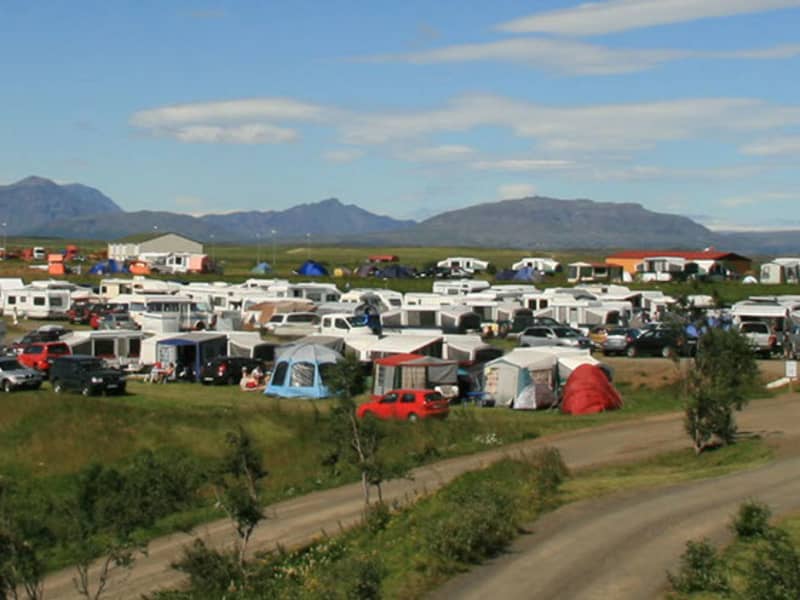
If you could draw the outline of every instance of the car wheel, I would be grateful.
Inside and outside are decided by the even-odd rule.
[[[13,386],[9,380],[5,380],[4,382],[3,380],[2,388],[5,393],[9,393],[13,390]]]
[[[63,392],[63,385],[60,381],[56,380],[52,382],[52,385],[54,393],[59,394]]]
[[[91,395],[91,389],[89,386],[85,386],[81,389],[81,393],[82,395],[87,397]]]
[[[407,418],[408,421],[412,423],[416,423],[418,420],[418,416],[414,413],[410,413]]]
[[[626,351],[626,355],[630,358],[634,358],[638,356],[638,352],[635,346],[629,346]]]
[[[663,358],[671,358],[673,357],[675,352],[673,348],[669,346],[665,346],[662,350],[661,354]]]

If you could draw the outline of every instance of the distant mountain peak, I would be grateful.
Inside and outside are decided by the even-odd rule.
[[[50,185],[55,186],[59,185],[52,180],[42,177],[34,175],[31,175],[11,185],[24,186],[33,186]]]

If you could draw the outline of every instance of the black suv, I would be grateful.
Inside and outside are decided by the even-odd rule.
[[[50,369],[50,379],[53,389],[57,393],[67,390],[79,391],[85,396],[96,394],[103,392],[107,394],[121,394],[125,392],[125,378],[120,371],[109,368],[103,360],[92,356],[84,355],[74,355],[57,358],[53,363]]]
[[[257,359],[242,357],[220,356],[209,361],[202,367],[200,381],[204,384],[238,384],[242,376],[242,369],[246,368],[249,373],[257,366],[263,372],[265,366],[263,362]]]

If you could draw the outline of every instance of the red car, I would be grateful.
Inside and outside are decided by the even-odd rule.
[[[449,413],[449,403],[439,392],[427,389],[401,389],[391,391],[376,400],[360,405],[357,410],[357,417],[363,418],[369,415],[382,419],[389,419],[406,420],[414,422],[420,419],[436,417],[445,419]]]
[[[18,361],[24,366],[47,372],[55,359],[59,357],[71,354],[71,349],[65,342],[40,342],[32,343],[26,346],[18,357]]]

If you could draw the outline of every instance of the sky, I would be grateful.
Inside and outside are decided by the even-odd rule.
[[[686,215],[715,229],[800,229],[800,0],[608,0],[589,3],[549,0],[274,1],[0,1],[0,185],[35,175],[98,187],[126,210],[166,210],[196,214],[242,210],[276,210],[333,197],[383,215],[416,219],[478,203],[536,195],[638,203],[651,210]]]

